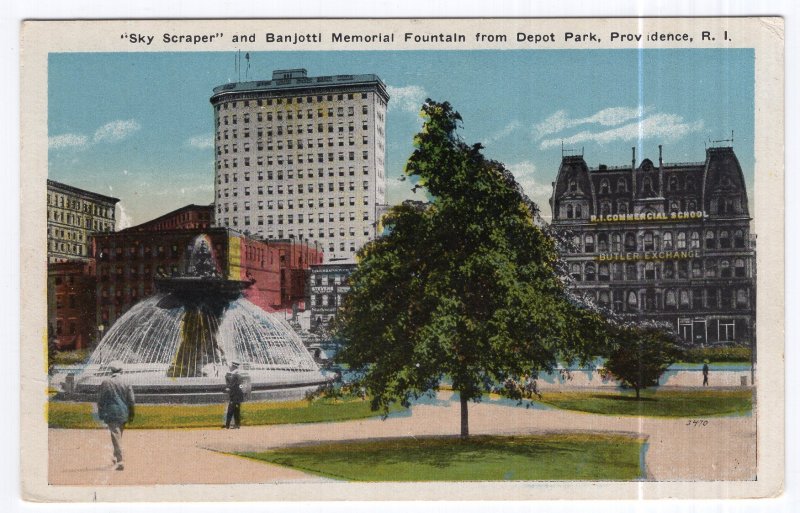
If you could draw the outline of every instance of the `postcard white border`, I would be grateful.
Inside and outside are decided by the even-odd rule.
[[[322,490],[314,484],[313,497],[322,500],[402,500],[412,496],[419,500],[570,498],[623,498],[704,497],[708,498],[763,497],[781,493],[784,466],[783,351],[784,303],[783,172],[784,166],[783,127],[784,112],[783,21],[777,18],[702,18],[703,25],[747,35],[736,39],[734,46],[756,49],[756,144],[755,231],[758,236],[758,306],[759,376],[769,375],[771,379],[758,381],[759,463],[757,482],[675,483],[483,483],[362,485],[337,483],[338,490]],[[275,26],[297,24],[292,20],[248,20],[158,21],[122,21],[30,22],[23,27],[22,52],[22,75],[21,224],[21,260],[26,266],[21,278],[22,397],[22,478],[25,496],[33,500],[170,501],[192,497],[197,500],[303,500],[309,497],[308,485],[284,484],[272,488],[259,485],[132,487],[127,488],[63,487],[46,485],[47,437],[45,415],[44,342],[46,269],[43,254],[46,247],[45,178],[47,173],[46,70],[48,51],[139,51],[113,35],[146,26],[149,31],[206,31],[208,26],[223,30],[263,32],[265,22]],[[493,25],[506,32],[525,30],[535,24],[537,31],[558,29],[566,23],[574,30],[609,30],[610,24],[623,30],[695,30],[701,19],[534,19],[370,20],[371,30],[396,24],[413,24],[416,31],[425,26],[430,32],[451,31],[454,23],[467,32],[479,24],[482,31]],[[324,30],[331,20],[303,20],[304,30]],[[364,48],[320,45],[315,50],[349,50]],[[232,50],[238,47],[228,43],[201,51]],[[344,25],[364,26],[365,20],[336,20]],[[257,43],[248,50],[279,50],[275,45],[264,48]],[[418,45],[407,48],[398,43],[390,49],[426,49]],[[196,49],[169,48],[169,51],[192,51]],[[447,49],[440,44],[430,49]],[[576,44],[561,48],[582,48]],[[165,51],[163,47],[145,51]]]

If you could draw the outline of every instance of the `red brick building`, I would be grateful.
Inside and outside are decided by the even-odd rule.
[[[266,310],[289,308],[304,297],[306,276],[310,265],[322,262],[322,252],[306,244],[289,241],[263,241],[252,239],[227,228],[210,228],[213,212],[212,206],[188,205],[151,221],[118,232],[97,234],[93,239],[92,254],[96,261],[96,293],[97,305],[96,322],[102,332],[133,305],[155,292],[154,279],[159,276],[180,274],[186,271],[187,253],[198,236],[205,235],[217,262],[218,272],[229,279],[255,281],[245,292],[245,296],[255,304]]]
[[[48,265],[48,307],[50,329],[54,330],[59,350],[86,348],[95,339],[95,315],[96,311],[95,292],[96,283],[94,262],[90,260],[74,260],[63,262],[53,262]]]

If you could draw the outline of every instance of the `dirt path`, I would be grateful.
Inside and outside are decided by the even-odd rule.
[[[288,468],[257,462],[223,453],[238,451],[257,451],[291,444],[339,440],[390,437],[406,437],[457,434],[459,423],[459,403],[449,400],[449,394],[443,393],[435,400],[413,406],[411,411],[395,415],[385,420],[371,419],[333,423],[245,427],[239,430],[203,429],[127,430],[123,438],[126,468],[121,472],[112,470],[110,439],[107,430],[49,430],[50,455],[49,480],[51,484],[109,485],[260,483],[290,482],[319,482],[327,480]],[[551,409],[529,409],[494,403],[470,404],[470,434],[516,434],[561,431],[627,432],[648,435],[645,463],[648,479],[659,481],[688,480],[749,480],[756,476],[755,417],[710,418],[705,426],[687,425],[687,419],[670,419],[604,416]]]

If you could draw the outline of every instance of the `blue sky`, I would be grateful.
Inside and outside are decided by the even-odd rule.
[[[637,160],[658,158],[658,144],[663,144],[665,162],[703,161],[707,141],[727,138],[735,131],[735,147],[752,199],[754,176],[754,52],[749,49],[686,50],[537,50],[475,51],[251,52],[248,80],[269,79],[273,69],[305,67],[310,75],[376,73],[387,85],[391,96],[386,131],[390,204],[414,197],[409,182],[399,181],[405,161],[413,150],[412,138],[422,124],[417,110],[426,97],[450,102],[464,119],[462,137],[468,142],[483,142],[487,156],[505,163],[548,218],[547,199],[560,162],[562,140],[566,148],[582,150],[589,166],[629,164],[632,146],[637,146]],[[209,98],[215,86],[237,80],[233,52],[216,53],[80,53],[50,54],[48,98],[49,178],[120,198],[122,211],[117,213],[123,226],[140,223],[189,203],[207,204],[213,202],[213,118]]]

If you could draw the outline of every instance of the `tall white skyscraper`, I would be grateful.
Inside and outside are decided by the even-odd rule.
[[[375,74],[308,77],[305,69],[274,70],[272,80],[232,83],[214,88],[210,101],[214,110],[215,136],[215,223],[264,239],[294,239],[316,243],[324,252],[326,261],[352,258],[362,245],[376,236],[378,213],[385,203],[386,187],[385,158],[385,119],[389,97],[384,83]]]

